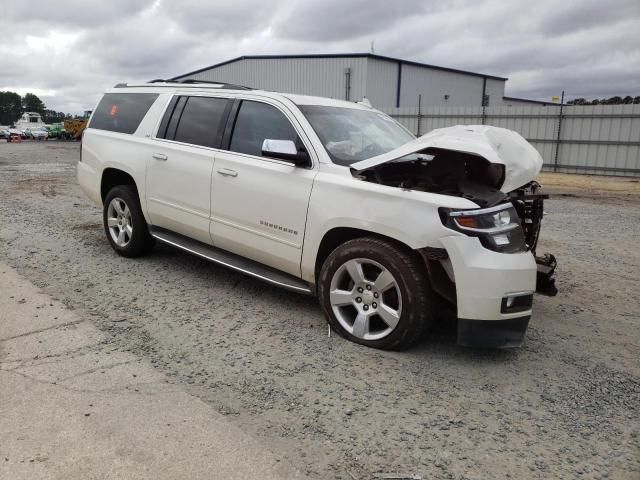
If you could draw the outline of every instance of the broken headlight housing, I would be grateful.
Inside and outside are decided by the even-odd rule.
[[[462,210],[457,210],[441,207],[439,211],[443,224],[447,227],[470,236],[478,237],[483,246],[490,250],[503,253],[513,253],[527,250],[520,219],[515,209],[510,202],[496,206],[482,209]]]

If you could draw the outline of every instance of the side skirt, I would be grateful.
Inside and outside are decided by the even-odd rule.
[[[299,293],[310,295],[314,295],[314,290],[310,284],[294,276],[224,250],[206,244],[168,230],[156,227],[150,227],[150,232],[153,237],[161,242],[191,253],[212,262],[243,273],[247,275],[277,286]]]

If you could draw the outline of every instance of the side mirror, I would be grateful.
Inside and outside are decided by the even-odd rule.
[[[298,149],[294,141],[288,140],[264,139],[262,147],[262,156],[284,160],[292,163],[297,166],[306,166],[310,165],[310,158],[307,151],[302,147]]]

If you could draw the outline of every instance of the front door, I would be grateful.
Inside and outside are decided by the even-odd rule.
[[[316,170],[308,167],[298,167],[284,161],[262,157],[262,144],[265,139],[297,141],[298,134],[285,114],[273,105],[256,101],[243,100],[238,111],[228,149],[217,152],[213,174],[212,215],[211,232],[214,245],[294,275],[300,275],[300,265],[308,203]]]

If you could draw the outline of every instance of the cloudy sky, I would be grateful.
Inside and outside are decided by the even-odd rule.
[[[12,0],[0,0],[0,90],[29,91],[41,96],[49,108],[77,113],[94,105],[102,90],[119,82],[169,77],[242,55],[353,52],[368,52],[372,40],[377,54],[508,77],[506,95],[546,100],[566,89],[568,98],[640,95],[640,0],[523,0],[519,1],[491,0],[305,0],[182,0],[29,0],[27,8],[16,8]]]

